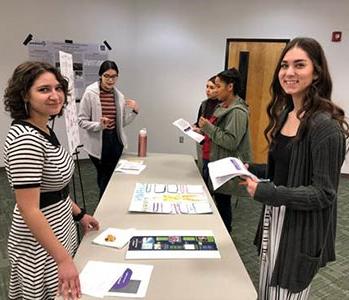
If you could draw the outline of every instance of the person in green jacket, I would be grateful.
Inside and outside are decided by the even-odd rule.
[[[234,68],[223,71],[216,76],[215,82],[217,90],[217,99],[221,102],[210,119],[200,117],[198,125],[202,132],[210,138],[211,144],[209,159],[212,162],[227,157],[237,157],[245,162],[251,162],[252,159],[249,132],[249,115],[248,108],[244,100],[238,95],[241,89],[241,77],[239,72]],[[232,179],[217,189],[213,194],[218,210],[228,231],[231,232],[232,226],[232,216],[231,195],[238,197],[243,194],[243,190],[239,187],[237,179]]]

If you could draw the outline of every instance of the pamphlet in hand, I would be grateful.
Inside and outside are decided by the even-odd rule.
[[[193,128],[190,123],[185,120],[180,118],[172,123],[175,126],[180,129],[183,133],[187,135],[199,143],[204,139],[204,135],[198,133],[193,130]]]
[[[215,190],[226,182],[235,177],[240,176],[247,176],[255,179],[259,181],[259,180],[255,175],[248,171],[240,159],[233,157],[228,157],[212,162],[208,163],[209,173],[212,183],[214,190]]]

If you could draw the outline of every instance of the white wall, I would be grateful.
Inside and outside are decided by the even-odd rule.
[[[323,46],[327,55],[334,83],[334,99],[349,113],[349,104],[346,100],[345,86],[349,77],[344,72],[349,68],[348,49],[349,22],[347,18],[349,10],[349,2],[345,0],[340,1],[296,0],[286,3],[276,0],[263,1],[255,0],[236,1],[226,0],[182,0],[178,1],[132,0],[104,0],[46,1],[42,0],[24,1],[14,0],[8,3],[1,0],[0,23],[1,54],[0,59],[0,90],[1,96],[7,79],[15,66],[27,58],[27,49],[20,44],[30,31],[38,39],[62,41],[69,38],[77,42],[97,42],[107,39],[114,49],[110,53],[110,58],[116,60],[120,66],[121,72],[119,87],[128,96],[137,99],[141,106],[141,114],[127,129],[130,150],[135,152],[137,144],[137,133],[140,128],[147,127],[149,134],[149,150],[155,152],[195,153],[194,144],[186,138],[183,145],[178,142],[179,132],[170,123],[180,117],[194,122],[200,101],[204,99],[204,87],[206,79],[223,69],[224,65],[226,38],[292,38],[296,36],[310,36],[316,38]],[[0,146],[2,147],[10,119],[4,115],[0,115]],[[331,32],[337,30],[343,31],[343,42],[337,44],[330,42]],[[342,170],[349,174],[349,162]]]

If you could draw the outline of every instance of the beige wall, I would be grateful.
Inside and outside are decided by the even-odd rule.
[[[287,2],[276,0],[263,1],[253,0],[238,1],[224,0],[207,1],[201,0],[160,1],[150,0],[67,0],[55,1],[51,0],[11,1],[0,0],[0,49],[0,96],[2,96],[8,78],[16,65],[27,59],[27,49],[21,44],[28,33],[32,33],[36,39],[62,41],[69,39],[83,43],[91,43],[107,40],[113,48],[109,57],[116,60],[120,66],[121,72],[119,87],[128,96],[139,100],[142,110],[138,119],[127,128],[130,150],[135,152],[137,131],[146,126],[149,133],[149,150],[155,152],[195,153],[195,146],[186,137],[183,145],[178,143],[180,133],[170,124],[181,116],[190,121],[194,121],[200,101],[204,99],[204,87],[206,79],[224,68],[225,38],[291,38],[297,36],[310,36],[316,38],[323,46],[328,58],[334,83],[334,97],[349,115],[349,103],[347,99],[347,72],[349,68],[348,49],[349,24],[347,16],[349,9],[349,2],[345,0],[340,1],[296,0]],[[3,142],[11,120],[0,108],[0,147],[3,148]],[[343,30],[343,42],[338,44],[330,43],[331,31]],[[63,122],[57,122],[56,129],[64,144],[65,139]],[[349,162],[342,170],[349,174]]]

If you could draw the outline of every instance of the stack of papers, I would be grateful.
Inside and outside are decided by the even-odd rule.
[[[247,176],[257,180],[259,180],[255,175],[248,171],[240,159],[233,157],[228,157],[212,162],[208,163],[209,173],[210,177],[214,190],[215,190],[226,182],[235,177],[240,176]]]
[[[153,268],[153,265],[130,264],[112,263],[97,261],[88,261],[80,274],[80,278],[81,290],[83,294],[93,296],[93,297],[104,298],[104,296],[135,297],[142,298],[140,297],[145,297],[148,286]]]
[[[93,240],[93,243],[96,244],[109,247],[118,248],[123,248],[129,241],[133,235],[135,228],[125,229],[112,228],[108,228],[105,230]]]
[[[191,127],[190,123],[185,120],[180,118],[172,123],[175,126],[180,129],[183,133],[187,135],[199,143],[204,139],[204,135],[202,135],[194,131],[193,130],[192,125]]]
[[[120,160],[116,168],[115,167],[115,172],[119,172],[121,173],[134,175],[138,175],[145,169],[146,165],[143,164],[143,161],[134,161]]]

